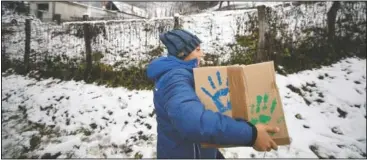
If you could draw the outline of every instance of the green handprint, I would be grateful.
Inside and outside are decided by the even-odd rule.
[[[271,120],[271,116],[274,112],[275,109],[277,105],[277,101],[276,98],[273,99],[270,107],[270,114],[267,114],[263,112],[268,110],[268,102],[269,98],[268,94],[265,93],[264,96],[258,95],[256,98],[256,113],[255,110],[255,104],[251,105],[251,114],[261,114],[256,118],[252,118],[250,122],[255,125],[258,123],[265,124],[266,124]],[[262,101],[263,103],[262,108],[261,105]],[[262,113],[259,112],[263,111],[262,112]]]
[[[256,98],[256,107],[253,103],[251,106],[251,114],[259,114],[258,117],[254,118],[253,118],[249,121],[254,125],[259,124],[257,123],[263,124],[267,124],[271,121],[272,117],[271,116],[274,112],[277,105],[277,101],[276,98],[273,99],[271,103],[270,110],[270,114],[266,113],[269,107],[268,106],[268,102],[269,98],[268,94],[265,93],[263,96],[259,95]],[[284,119],[284,117],[282,115],[277,121],[278,124],[282,122]],[[262,108],[261,105],[262,101],[263,103]],[[270,134],[273,135],[275,134]]]

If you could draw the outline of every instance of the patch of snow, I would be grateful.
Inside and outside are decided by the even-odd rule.
[[[61,152],[60,158],[134,158],[135,154],[141,154],[145,158],[154,158],[156,154],[156,146],[157,126],[153,109],[153,95],[151,91],[128,90],[123,88],[110,88],[72,81],[62,81],[55,79],[44,79],[40,81],[19,75],[2,76],[2,82],[2,158],[18,157],[23,147],[30,147],[30,141],[34,135],[41,136],[41,143],[32,151],[27,152],[29,156],[41,156],[47,153],[54,154]],[[366,60],[355,58],[348,58],[332,65],[313,70],[309,70],[285,76],[277,74],[276,78],[284,108],[285,117],[292,142],[289,146],[280,146],[279,150],[265,153],[256,151],[249,147],[227,148],[222,150],[226,158],[250,158],[254,156],[258,158],[315,158],[320,157],[327,158],[331,157],[340,158],[361,158],[366,156],[366,80]],[[40,124],[44,124],[48,127],[53,126],[52,131],[59,134],[40,134],[41,130],[27,127],[29,122]],[[300,89],[302,96],[297,93],[291,91],[288,84]],[[303,119],[297,119],[295,114],[300,114]],[[306,98],[311,104],[305,103]]]

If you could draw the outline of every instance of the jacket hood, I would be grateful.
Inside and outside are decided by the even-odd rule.
[[[184,61],[177,58],[173,56],[168,56],[166,57],[160,57],[154,60],[148,65],[147,70],[147,75],[149,79],[156,81],[165,73],[173,69],[184,68],[192,71],[193,68],[197,67],[198,61],[198,59],[194,59],[189,61]]]

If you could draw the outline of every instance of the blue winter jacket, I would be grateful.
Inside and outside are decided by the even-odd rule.
[[[201,148],[200,143],[206,143],[228,145],[233,145],[252,146],[257,137],[256,128],[252,125],[242,120],[235,120],[227,116],[209,110],[205,110],[203,105],[198,98],[195,92],[194,85],[193,70],[197,65],[197,59],[189,61],[184,61],[172,56],[162,57],[153,60],[147,69],[147,74],[150,79],[154,80],[155,84],[154,95],[154,104],[156,112],[157,128],[157,158],[214,158],[218,150],[213,148]]]

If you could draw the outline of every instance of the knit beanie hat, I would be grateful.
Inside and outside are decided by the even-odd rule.
[[[168,52],[168,54],[174,56],[178,58],[183,59],[186,57],[193,51],[198,47],[201,42],[201,40],[195,35],[189,32],[182,29],[176,29],[160,34],[159,37],[160,39],[167,48]]]

